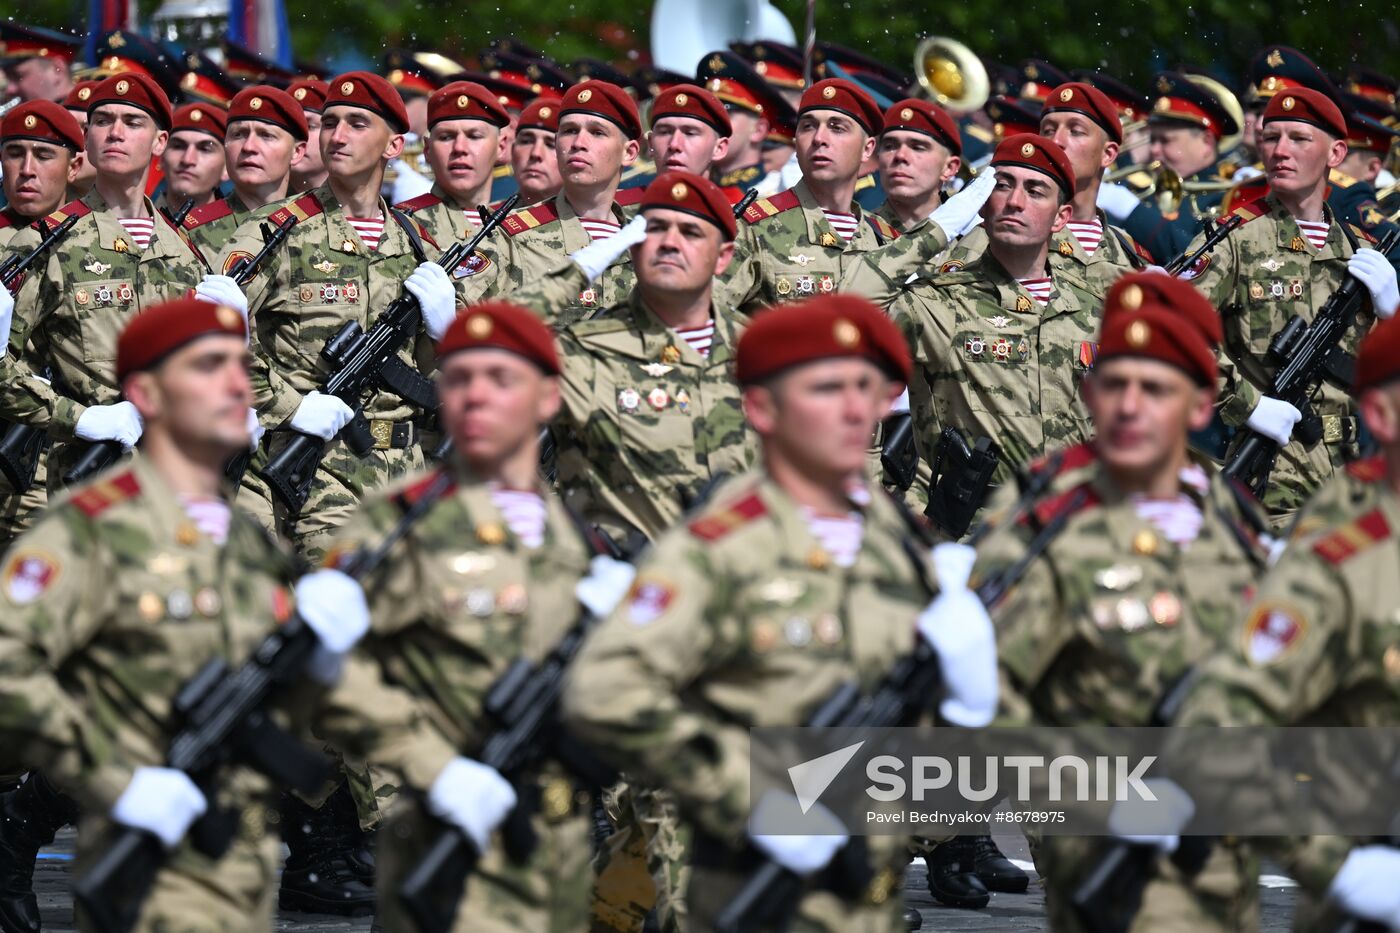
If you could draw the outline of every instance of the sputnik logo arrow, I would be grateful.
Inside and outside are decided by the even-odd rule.
[[[787,771],[804,816],[815,805],[822,794],[836,778],[865,743],[862,741],[792,767]]]

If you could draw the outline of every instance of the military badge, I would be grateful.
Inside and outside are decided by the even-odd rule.
[[[113,267],[109,264],[103,263],[94,258],[90,258],[88,262],[82,268],[89,273],[93,275],[100,276],[105,275]]]
[[[497,604],[502,611],[510,615],[523,615],[528,608],[528,595],[524,586],[516,581],[502,587],[496,598]]]
[[[661,359],[663,363],[672,364],[678,363],[681,358],[681,352],[677,346],[668,344],[662,351]]]
[[[234,251],[227,256],[221,270],[223,275],[231,275],[235,266],[245,260],[252,261],[253,255],[245,251]]]
[[[169,594],[166,601],[166,609],[170,617],[179,620],[186,620],[192,615],[194,607],[193,599],[187,591],[180,589],[176,589]]]
[[[660,618],[674,598],[674,590],[668,585],[658,581],[650,580],[635,582],[628,598],[628,620],[634,625],[641,626],[649,624]]]
[[[617,399],[619,408],[626,412],[634,412],[638,409],[641,399],[640,395],[636,389],[628,387],[620,390]]]
[[[750,639],[752,649],[757,653],[764,653],[771,649],[777,642],[777,632],[773,625],[766,623],[759,623],[754,626]]]
[[[312,268],[326,276],[334,275],[339,268],[339,264],[332,262],[324,258],[320,261],[313,263]]]
[[[156,593],[147,591],[142,593],[137,601],[138,613],[145,622],[154,622],[163,617],[165,610],[164,603]]]
[[[1257,301],[1262,300],[1265,296],[1265,290],[1263,284],[1256,281],[1249,284],[1249,295],[1251,299]]]
[[[829,293],[834,290],[835,284],[831,275],[823,275],[818,281],[818,288],[821,293]]]
[[[986,350],[986,343],[984,339],[979,336],[973,336],[966,339],[964,345],[965,352],[970,356],[975,357],[980,357]]]
[[[1014,310],[1019,313],[1030,313],[1033,309],[1032,299],[1024,295],[1020,295],[1016,298]]]
[[[807,619],[800,617],[794,617],[785,621],[783,628],[785,637],[789,645],[796,647],[804,647],[812,641],[812,626]]]
[[[1151,531],[1144,529],[1134,535],[1131,545],[1134,553],[1144,556],[1152,556],[1159,550],[1159,542],[1157,536]]]
[[[946,274],[956,272],[962,269],[966,264],[961,260],[950,260],[942,265],[939,269],[939,274]]]
[[[122,302],[129,302],[133,300],[134,296],[134,291],[132,287],[129,283],[122,283],[118,286],[117,295],[118,300]]]
[[[348,302],[353,303],[357,303],[359,295],[359,290],[356,282],[352,281],[346,284],[342,290],[343,297]]]
[[[113,293],[110,287],[106,285],[102,285],[95,288],[94,295],[95,300],[101,304],[110,304],[113,299]]]
[[[210,618],[217,616],[222,608],[222,601],[220,593],[212,587],[205,587],[199,588],[194,597],[194,607],[202,616]]]
[[[1005,338],[998,338],[991,343],[991,351],[994,357],[999,361],[1005,361],[1009,360],[1012,350],[1012,344],[1010,340]]]
[[[810,275],[800,275],[796,277],[795,284],[797,292],[804,295],[813,293],[815,285],[814,277]]]
[[[56,559],[41,551],[26,549],[14,554],[6,563],[3,575],[3,583],[7,597],[13,604],[24,605],[34,601],[56,582],[60,574],[60,566]]]
[[[641,367],[646,374],[653,378],[659,378],[674,370],[673,366],[660,363],[647,363]]]
[[[785,297],[791,294],[792,290],[792,283],[785,277],[778,277],[776,284],[776,291],[779,296]]]
[[[819,242],[819,246],[830,248],[839,248],[841,244],[840,239],[834,234],[830,232],[825,232],[820,235]]]
[[[76,290],[74,295],[75,301],[79,306],[83,306],[89,303],[90,299],[90,294],[86,289],[80,288]]]
[[[1190,280],[1195,278],[1204,273],[1211,263],[1211,256],[1208,254],[1202,256],[1188,268],[1180,273],[1179,277],[1184,280]]]
[[[1262,667],[1275,663],[1287,654],[1301,639],[1306,629],[1302,616],[1293,608],[1265,603],[1257,606],[1248,618],[1242,634],[1244,655],[1251,664]]]
[[[1299,235],[1293,237],[1289,243],[1288,250],[1296,252],[1308,252],[1308,243],[1303,236]]]
[[[673,398],[678,409],[683,413],[688,413],[689,409],[690,399],[688,392],[684,389],[680,389]]]
[[[1030,346],[1027,338],[1023,337],[1017,345],[1016,350],[1020,361],[1024,362],[1028,361],[1030,353]]]
[[[813,629],[817,640],[824,645],[831,646],[839,643],[843,635],[843,627],[838,615],[828,613],[820,616]]]
[[[1283,265],[1282,261],[1274,257],[1270,257],[1260,263],[1261,268],[1269,272],[1277,272]]]
[[[812,257],[802,254],[795,254],[788,257],[790,261],[804,267],[813,261]]]
[[[1141,629],[1147,625],[1151,618],[1147,606],[1140,600],[1125,598],[1118,601],[1114,608],[1114,612],[1119,628],[1127,632],[1133,632]]]
[[[479,542],[488,546],[498,546],[504,543],[506,539],[505,529],[500,523],[488,522],[478,526],[476,530],[476,537]]]
[[[1293,298],[1299,298],[1303,297],[1305,290],[1305,285],[1303,279],[1292,279],[1289,283],[1289,290]]]
[[[1088,341],[1083,341],[1080,343],[1079,360],[1082,365],[1087,368],[1091,368],[1096,360],[1098,346],[1096,342]]]
[[[590,287],[580,292],[578,296],[578,303],[584,307],[588,308],[592,308],[596,306],[598,299],[596,288]]]
[[[495,596],[490,589],[479,588],[469,591],[465,598],[464,605],[468,613],[473,617],[482,618],[490,616],[495,611]]]
[[[321,298],[324,303],[331,304],[337,301],[339,290],[334,283],[326,283],[321,288]]]
[[[356,244],[348,238],[343,240],[340,247],[343,252],[353,253],[357,252]]]
[[[1000,329],[1007,327],[1011,323],[1011,319],[1009,317],[1002,315],[997,315],[988,319],[988,323],[995,328]]]
[[[453,274],[454,278],[465,278],[479,274],[489,268],[492,264],[490,258],[480,250],[475,250],[456,267]]]
[[[664,410],[670,402],[670,396],[664,388],[658,386],[650,391],[647,396],[648,404],[654,409],[658,411]]]
[[[1148,605],[1149,612],[1153,620],[1158,624],[1164,627],[1173,627],[1179,622],[1182,612],[1181,602],[1175,594],[1167,591],[1159,591],[1153,596]]]
[[[122,238],[118,238],[113,242],[112,250],[119,253],[126,253],[130,251],[130,245]]]
[[[1270,283],[1270,293],[1275,298],[1282,298],[1286,293],[1286,285],[1280,280],[1275,280]]]
[[[315,297],[315,289],[310,285],[302,285],[299,290],[299,297],[302,302],[311,302]]]
[[[1059,255],[1068,257],[1073,255],[1073,245],[1067,240],[1060,240],[1058,247],[1058,251]]]

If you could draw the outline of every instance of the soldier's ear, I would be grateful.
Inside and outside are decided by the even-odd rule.
[[[170,136],[169,132],[161,129],[157,134],[153,143],[152,152],[152,156],[157,158],[163,154],[168,144]]]
[[[877,137],[867,134],[863,145],[862,152],[862,161],[869,160],[874,154],[877,143]]]
[[[308,141],[295,141],[290,164],[294,165],[305,157],[308,147]]]
[[[639,140],[635,139],[627,139],[624,146],[622,164],[626,166],[632,165],[639,156],[641,149],[641,144]]]
[[[729,150],[730,137],[718,137],[712,151],[712,162],[718,162],[725,158]]]
[[[86,153],[81,151],[76,153],[71,157],[66,178],[67,183],[70,185],[74,183],[85,165],[86,157]]]
[[[1348,150],[1347,143],[1343,140],[1338,139],[1333,141],[1329,152],[1329,156],[1327,164],[1329,168],[1334,168],[1338,166],[1345,160]]]
[[[760,436],[768,436],[773,433],[776,423],[778,404],[775,394],[770,385],[752,385],[744,388],[742,398],[742,406],[747,421]]]
[[[543,379],[543,385],[537,410],[537,421],[542,425],[547,425],[557,417],[561,408],[561,395],[558,377],[550,376]]]
[[[1115,163],[1121,150],[1120,144],[1112,139],[1106,141],[1101,159],[1101,168],[1108,168]]]
[[[396,159],[402,152],[405,146],[405,135],[398,133],[394,133],[390,138],[383,152],[383,157],[386,161]]]
[[[1217,393],[1215,385],[1197,387],[1193,394],[1193,403],[1188,420],[1188,428],[1193,431],[1202,431],[1209,426],[1214,418]]]
[[[153,375],[147,371],[139,371],[128,375],[121,388],[123,397],[134,405],[143,419],[148,421],[159,415],[162,405],[161,394]]]

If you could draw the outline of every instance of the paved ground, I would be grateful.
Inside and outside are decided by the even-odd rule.
[[[1034,882],[1026,895],[994,895],[988,909],[980,911],[951,910],[938,906],[927,892],[924,866],[917,861],[909,871],[906,889],[907,902],[921,912],[924,933],[960,933],[966,931],[1041,931],[1047,929],[1043,913],[1043,896]],[[71,898],[68,893],[71,877],[72,830],[65,830],[52,848],[43,851],[36,873],[36,891],[39,895],[45,931],[64,933],[74,930]],[[1289,929],[1295,892],[1290,882],[1275,875],[1266,875],[1260,891],[1263,908],[1262,933],[1283,933]],[[368,918],[354,920],[318,915],[288,913],[278,917],[277,931],[350,931],[364,933],[371,928]],[[998,843],[1008,855],[1029,869],[1029,856],[1022,837],[996,835]]]

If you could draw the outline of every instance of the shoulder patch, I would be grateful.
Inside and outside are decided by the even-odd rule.
[[[417,210],[427,208],[442,203],[442,199],[433,193],[429,192],[395,205],[394,209],[410,214]]]
[[[114,477],[94,484],[76,494],[71,500],[72,504],[90,518],[95,518],[113,505],[134,497],[140,492],[139,482],[134,472],[126,471]]]
[[[937,271],[941,274],[951,274],[962,270],[966,264],[963,260],[954,259],[946,262],[941,265]]]
[[[507,217],[500,227],[508,236],[515,236],[542,225],[557,221],[560,215],[551,201],[519,210]]]
[[[887,240],[893,240],[899,237],[900,233],[883,218],[875,214],[871,213],[866,215],[869,222],[879,235]]]
[[[45,220],[51,225],[58,224],[71,217],[82,217],[92,213],[92,209],[80,200],[75,200],[47,216]]]
[[[631,187],[633,188],[622,189],[617,191],[614,199],[616,204],[622,207],[630,207],[640,202],[645,194],[646,187]]]
[[[1233,216],[1242,217],[1244,225],[1271,212],[1272,207],[1263,193],[1236,206],[1229,212]]]
[[[24,605],[32,602],[54,585],[61,573],[61,564],[53,554],[38,548],[22,546],[10,555],[0,573],[0,582],[9,601],[16,605]]]
[[[799,206],[800,201],[796,193],[789,189],[767,198],[761,198],[753,203],[745,212],[743,216],[744,221],[750,224],[758,223],[768,218]]]
[[[689,523],[688,528],[693,535],[703,540],[714,541],[721,539],[733,530],[746,524],[756,518],[766,514],[766,506],[757,494],[751,494],[718,511]]]
[[[1313,544],[1313,551],[1327,563],[1337,566],[1359,553],[1390,537],[1391,530],[1383,513],[1376,509],[1325,535]]]
[[[1271,665],[1281,659],[1300,642],[1306,630],[1306,623],[1300,611],[1295,607],[1284,604],[1264,602],[1257,605],[1249,615],[1241,634],[1241,649],[1247,661],[1253,666],[1260,667]]]
[[[439,467],[405,486],[395,497],[404,507],[411,506],[421,499],[446,467]],[[450,493],[456,489],[455,479],[446,492]]]
[[[1088,483],[1082,483],[1061,493],[1048,496],[1035,505],[1031,511],[1021,520],[1024,525],[1033,516],[1039,525],[1043,526],[1064,513],[1072,515],[1098,505],[1100,499]]]
[[[1377,482],[1383,479],[1385,475],[1385,462],[1383,456],[1377,455],[1352,462],[1346,465],[1345,469],[1348,474],[1359,481],[1369,483]]]
[[[308,193],[270,213],[268,220],[272,226],[279,226],[290,217],[295,217],[299,223],[322,213],[324,209],[314,193]]]
[[[212,202],[194,209],[184,218],[183,225],[186,230],[191,230],[211,221],[231,215],[234,211],[227,199],[219,198]]]

